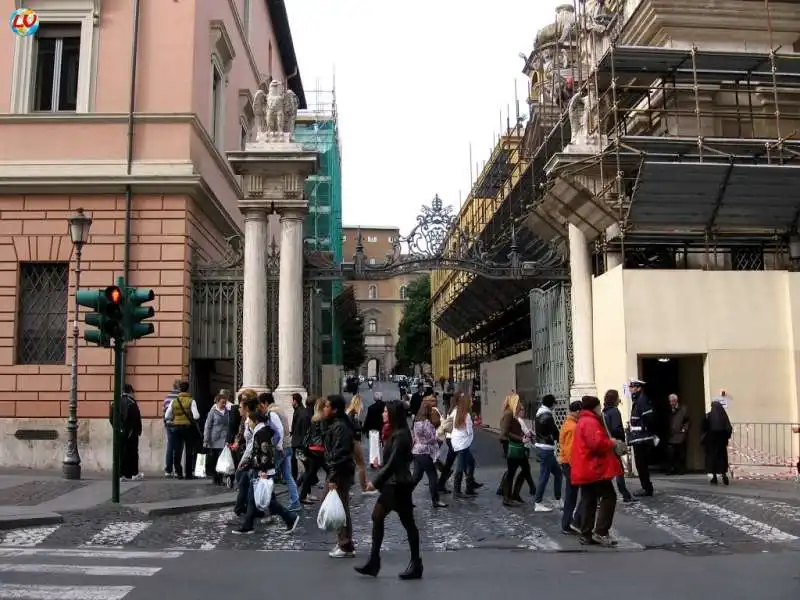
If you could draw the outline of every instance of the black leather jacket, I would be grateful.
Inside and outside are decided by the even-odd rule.
[[[412,450],[413,444],[410,430],[403,428],[393,432],[385,443],[383,453],[383,464],[373,481],[374,488],[379,489],[386,485],[413,484],[413,479],[410,466],[413,460]]]
[[[328,468],[328,481],[336,481],[353,477],[355,470],[355,465],[353,453],[354,447],[354,433],[352,425],[347,416],[335,417],[329,424],[325,436],[325,461]]]
[[[304,407],[299,407],[294,410],[291,426],[291,444],[293,448],[303,448],[311,422],[311,416],[308,410]]]
[[[552,411],[542,411],[537,413],[534,421],[535,443],[549,446],[554,446],[559,437],[559,429],[555,422]]]
[[[317,421],[311,420],[310,425],[307,431],[304,447],[307,448],[311,446],[325,446],[326,424],[324,421]]]

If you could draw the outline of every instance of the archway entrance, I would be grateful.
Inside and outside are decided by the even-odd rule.
[[[380,375],[380,361],[376,358],[371,358],[367,361],[366,368],[366,376],[378,379]]]

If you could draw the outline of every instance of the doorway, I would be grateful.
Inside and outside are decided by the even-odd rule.
[[[704,468],[704,458],[700,442],[701,426],[705,413],[704,355],[681,355],[643,356],[639,355],[639,376],[646,382],[645,391],[653,406],[657,421],[657,434],[662,441],[653,453],[652,462],[658,466],[666,464],[667,441],[669,437],[671,411],[669,403],[669,395],[675,393],[688,411],[689,425],[686,450],[687,454],[686,467],[688,472],[702,472]]]
[[[191,391],[201,415],[201,421],[205,420],[206,415],[213,405],[215,395],[222,389],[229,389],[233,394],[237,394],[238,390],[232,389],[234,384],[234,362],[230,360],[196,359],[192,361]]]

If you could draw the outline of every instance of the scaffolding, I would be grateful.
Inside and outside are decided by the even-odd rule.
[[[575,93],[588,118],[561,107],[557,124],[550,133],[577,145],[575,127],[584,127],[582,145],[593,149],[585,152],[557,152],[547,164],[547,191],[536,208],[553,220],[569,214],[604,257],[599,263],[607,265],[609,253],[617,254],[628,267],[641,267],[649,261],[671,268],[682,261],[687,267],[764,269],[787,267],[789,238],[797,233],[800,205],[796,192],[800,183],[800,54],[775,45],[772,12],[778,9],[791,16],[789,2],[763,1],[763,43],[758,50],[726,51],[702,47],[695,42],[682,47],[626,46],[626,26],[634,14],[623,18],[624,0],[609,3],[604,33],[586,24],[598,15],[587,15],[584,3],[576,3],[577,47],[581,54],[575,62],[587,75]],[[673,259],[659,260],[659,254],[673,254]]]
[[[305,185],[305,193],[309,206],[304,228],[304,240],[308,250],[325,255],[330,263],[341,265],[343,259],[342,250],[342,205],[341,150],[335,90],[321,90],[318,85],[316,90],[305,90],[309,108],[299,112],[294,136],[298,142],[312,146],[320,153],[320,165],[318,173],[308,178]],[[332,302],[343,290],[342,279],[326,278],[315,282],[322,298],[322,344],[323,364],[341,365],[341,336]]]

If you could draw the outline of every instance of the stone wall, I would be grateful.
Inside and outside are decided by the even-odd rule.
[[[92,196],[0,196],[0,391],[0,466],[58,467],[51,462],[62,452],[64,427],[70,392],[71,327],[74,304],[74,260],[72,244],[67,233],[67,218],[80,206],[93,218],[90,239],[83,251],[81,288],[100,288],[113,284],[123,270],[125,197],[96,195]],[[154,289],[155,334],[139,340],[127,348],[126,381],[134,387],[143,418],[157,420],[146,423],[142,444],[142,469],[163,469],[161,423],[162,401],[175,379],[188,377],[192,245],[203,249],[204,256],[218,257],[223,244],[222,237],[188,196],[133,196],[131,259],[129,285]],[[16,327],[18,311],[19,262],[70,261],[66,362],[62,365],[16,365]],[[110,463],[108,415],[113,389],[112,350],[90,346],[80,339],[78,390],[81,450],[86,468],[106,469]],[[18,428],[57,429],[60,439],[53,441],[20,442],[12,436]]]

